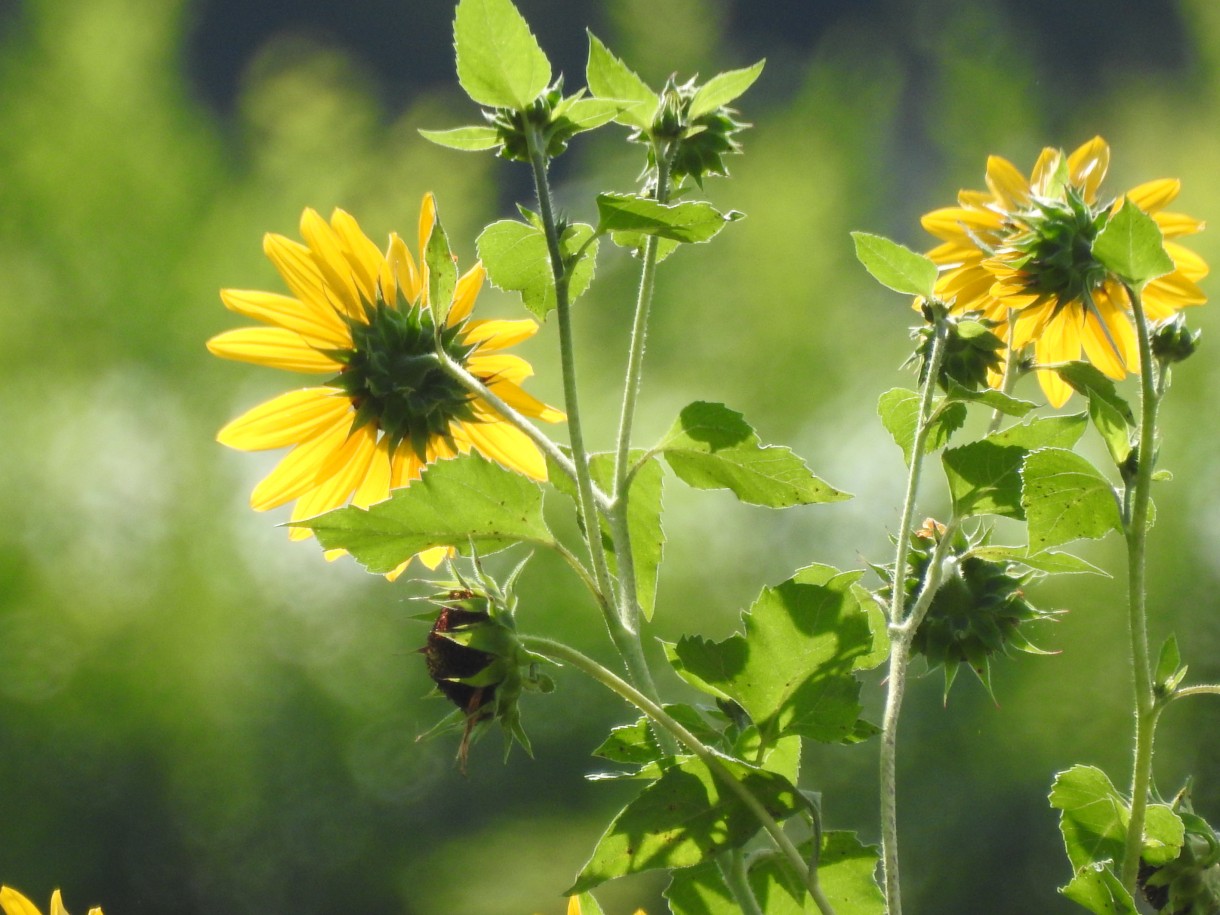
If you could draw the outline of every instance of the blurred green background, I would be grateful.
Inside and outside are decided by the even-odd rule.
[[[468,778],[453,765],[456,738],[414,742],[446,709],[428,700],[410,587],[366,575],[350,560],[329,564],[245,503],[274,456],[230,453],[212,441],[222,422],[294,381],[281,373],[210,359],[203,341],[243,322],[220,306],[219,287],[283,289],[259,244],[265,230],[294,235],[301,208],[345,206],[375,239],[414,226],[420,195],[435,190],[450,237],[467,265],[478,229],[530,193],[522,167],[432,147],[415,133],[477,120],[453,78],[449,0],[229,0],[7,0],[0,8],[0,507],[0,878],[42,904],[61,885],[72,912],[100,903],[109,915],[374,912],[419,915],[561,913],[560,897],[630,786],[585,781],[606,728],[633,718],[619,702],[561,670],[558,693],[525,704],[537,759],[515,752],[504,766],[497,734],[474,749]],[[805,3],[800,0],[521,0],[520,5],[572,88],[582,82],[586,24],[652,82],[769,59],[765,74],[740,104],[751,129],[730,181],[712,180],[711,198],[750,215],[708,246],[678,252],[661,272],[639,430],[646,443],[691,399],[720,400],[745,413],[766,440],[790,445],[855,501],[776,514],[739,505],[725,494],[666,489],[668,548],[654,633],[726,635],[757,592],[814,559],[849,568],[884,559],[901,497],[901,458],[874,416],[877,395],[902,383],[911,311],[854,265],[848,230],[868,229],[928,248],[917,217],[981,182],[986,155],[1000,152],[1027,170],[1042,145],[1074,146],[1101,132],[1113,145],[1110,193],[1163,175],[1183,178],[1179,210],[1215,220],[1220,209],[1220,9],[1214,0],[1009,0]],[[1036,588],[1042,605],[1071,608],[1039,641],[1061,655],[998,662],[993,673],[999,707],[965,677],[944,709],[939,674],[915,682],[904,721],[900,781],[904,874],[912,913],[1070,913],[1054,889],[1069,877],[1047,791],[1054,771],[1082,761],[1127,781],[1129,715],[1121,580],[1065,579]],[[1211,305],[1190,315],[1206,333],[1202,354],[1176,372],[1161,459],[1177,479],[1160,487],[1151,554],[1154,640],[1176,629],[1195,680],[1220,679],[1220,481],[1216,469],[1220,321]],[[593,291],[578,304],[582,390],[594,447],[610,446],[635,276],[631,259],[606,248]],[[1156,778],[1167,794],[1193,771],[1197,808],[1220,821],[1220,716],[1210,700],[1191,700],[1163,716]],[[876,842],[875,744],[854,748],[808,747],[802,783],[823,792],[827,822]],[[596,612],[560,565],[539,555],[523,581],[522,628],[563,638],[609,662],[610,648]],[[555,168],[560,200],[574,218],[590,219],[595,191],[631,188],[641,164],[616,127],[577,141]],[[607,912],[663,911],[660,880],[645,875],[605,887]],[[553,323],[524,349],[539,371],[532,392],[561,402]],[[520,304],[492,290],[480,300],[483,314],[520,317]],[[1083,546],[1091,560],[1122,570],[1119,541]],[[1218,235],[1190,242],[1213,264],[1220,263]],[[920,510],[942,510],[934,482]],[[880,692],[875,677],[865,691],[874,717]]]

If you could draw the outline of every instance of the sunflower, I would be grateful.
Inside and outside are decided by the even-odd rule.
[[[1084,357],[1112,379],[1119,380],[1140,367],[1127,289],[1092,255],[1092,242],[1124,198],[1151,216],[1160,229],[1175,270],[1145,285],[1142,301],[1149,322],[1166,319],[1184,307],[1203,303],[1206,297],[1197,283],[1209,270],[1202,258],[1173,239],[1201,231],[1202,221],[1162,210],[1179,195],[1180,181],[1164,178],[1137,186],[1115,201],[1099,198],[1099,188],[1108,169],[1110,150],[1104,140],[1097,136],[1068,155],[1053,148],[1044,148],[1027,180],[1006,158],[990,156],[986,172],[987,191],[961,191],[957,206],[938,209],[923,216],[922,227],[944,242],[928,254],[942,268],[935,291],[956,313],[977,312],[997,325],[995,332],[1018,353],[1032,344],[1041,387],[1053,406],[1062,406],[1073,390],[1050,366]],[[1002,377],[994,372],[989,381],[997,387]]]
[[[527,361],[502,351],[532,336],[539,327],[533,320],[473,320],[470,315],[486,274],[480,263],[457,280],[444,326],[437,332],[429,304],[427,265],[416,261],[398,234],[392,234],[384,254],[368,239],[352,216],[336,208],[328,222],[312,209],[305,209],[299,226],[305,245],[276,234],[265,235],[264,250],[294,295],[227,289],[220,294],[227,308],[269,326],[230,330],[208,340],[208,349],[217,356],[292,371],[331,376],[321,385],[286,392],[246,412],[222,428],[216,439],[227,446],[246,451],[292,448],[251,493],[251,507],[261,512],[296,500],[292,521],[313,517],[349,502],[366,508],[419,478],[425,465],[473,451],[538,481],[546,478],[546,464],[536,445],[483,399],[470,393],[441,368],[437,346],[520,414],[550,422],[562,421],[564,414],[528,395],[519,384],[534,372]],[[419,223],[419,251],[424,251],[437,220],[434,198],[424,196]],[[420,555],[431,568],[440,562],[448,550],[439,548]],[[311,536],[306,528],[291,528],[293,540]]]
[[[0,886],[0,910],[6,915],[42,915],[37,907],[22,894],[6,886]],[[68,915],[62,903],[61,894],[57,888],[52,894],[50,906],[50,915]],[[89,909],[89,915],[102,915],[102,910],[98,907]]]

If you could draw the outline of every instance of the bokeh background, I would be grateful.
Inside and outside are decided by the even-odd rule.
[[[560,897],[630,785],[585,781],[607,727],[632,719],[621,703],[562,671],[557,692],[524,707],[537,758],[515,751],[504,765],[497,734],[475,748],[467,778],[454,767],[455,738],[414,742],[446,709],[426,694],[413,588],[368,576],[349,560],[330,564],[245,503],[275,457],[226,452],[212,437],[226,419],[286,386],[283,374],[209,358],[205,338],[243,322],[221,308],[219,287],[282,289],[259,244],[265,230],[294,235],[301,207],[347,207],[375,238],[413,227],[421,194],[434,190],[456,251],[469,264],[478,229],[530,194],[523,167],[430,146],[415,131],[476,121],[452,74],[450,0],[8,0],[0,3],[0,879],[41,902],[60,885],[73,912],[100,903],[109,915],[374,912],[419,915],[561,913]],[[854,262],[848,230],[869,229],[927,248],[917,217],[981,182],[986,155],[1001,152],[1027,170],[1042,145],[1073,147],[1100,132],[1113,144],[1112,193],[1157,176],[1182,177],[1181,211],[1220,220],[1220,6],[1213,0],[665,0],[519,0],[569,88],[582,84],[586,25],[653,83],[769,59],[765,74],[740,104],[753,125],[730,179],[709,182],[711,199],[749,214],[709,246],[680,251],[661,272],[639,430],[642,443],[661,433],[689,400],[720,400],[745,413],[767,441],[788,444],[855,501],[773,513],[667,485],[667,556],[654,635],[727,635],[758,590],[814,559],[853,569],[885,558],[902,491],[902,459],[874,417],[878,394],[906,383],[908,303],[872,284]],[[904,721],[901,786],[904,870],[911,912],[1010,915],[1072,911],[1053,889],[1069,877],[1047,791],[1054,771],[1084,761],[1127,781],[1128,688],[1121,576],[1040,584],[1037,599],[1071,611],[1039,640],[1060,655],[998,662],[995,704],[965,676],[944,708],[939,673],[916,682]],[[1154,640],[1176,630],[1196,679],[1220,679],[1220,483],[1216,462],[1220,321],[1211,305],[1190,316],[1207,340],[1200,356],[1176,372],[1161,459],[1176,481],[1160,485],[1151,554]],[[594,447],[609,447],[635,277],[631,258],[606,248],[594,290],[578,304],[581,385]],[[1156,780],[1170,794],[1193,771],[1197,807],[1220,820],[1220,714],[1212,700],[1191,700],[1163,716]],[[875,744],[852,748],[809,747],[802,782],[823,792],[828,823],[876,842]],[[524,578],[521,625],[612,659],[598,615],[561,566],[538,555]],[[590,219],[595,191],[632,188],[641,164],[617,127],[578,140],[556,167],[559,198],[572,217]],[[658,878],[643,875],[604,888],[608,912],[663,911]],[[553,325],[525,349],[538,371],[532,391],[560,402]],[[1121,571],[1122,551],[1117,537],[1080,548],[1093,561]],[[520,316],[520,304],[493,290],[482,297],[484,313]],[[1220,235],[1191,242],[1213,265],[1220,261]],[[921,511],[943,510],[933,481]],[[875,678],[865,690],[875,715],[880,691]]]

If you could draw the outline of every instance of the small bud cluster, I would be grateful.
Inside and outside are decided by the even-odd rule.
[[[948,331],[943,358],[937,379],[938,386],[947,391],[955,384],[972,392],[986,388],[990,377],[1002,372],[1005,343],[991,330],[996,324],[974,313],[944,317]],[[921,384],[925,381],[936,329],[931,323],[912,330],[912,335],[916,342],[916,349],[913,358],[919,360]]]
[[[1184,314],[1179,313],[1173,317],[1159,324],[1153,331],[1150,342],[1153,355],[1159,360],[1165,363],[1181,362],[1190,357],[1198,349],[1202,331],[1192,331],[1186,326]]]
[[[528,135],[531,130],[538,132],[542,150],[548,159],[556,157],[565,151],[569,140],[582,128],[564,113],[575,98],[564,99],[562,94],[563,78],[561,76],[524,110],[501,108],[484,112],[485,119],[496,128],[500,145],[499,156],[512,161],[530,162]]]
[[[689,175],[701,188],[703,178],[708,175],[726,176],[728,172],[723,160],[723,155],[740,153],[741,147],[735,136],[751,125],[736,120],[737,111],[724,105],[694,118],[690,117],[691,103],[699,88],[693,79],[681,84],[671,77],[661,94],[661,102],[648,136],[637,130],[631,139],[649,144],[649,168],[655,168],[657,147],[669,156],[671,178],[676,183]]]
[[[1138,882],[1144,897],[1159,915],[1214,915],[1220,911],[1220,839],[1207,821],[1192,812],[1188,790],[1184,789],[1174,801],[1173,808],[1183,821],[1185,833],[1182,849],[1177,859],[1158,867],[1141,860]]]

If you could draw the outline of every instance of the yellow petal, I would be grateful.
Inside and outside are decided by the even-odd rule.
[[[544,481],[548,478],[545,460],[535,444],[520,430],[504,422],[492,423],[463,423],[464,429],[474,446],[480,453],[507,468],[521,473],[535,480]]]
[[[407,303],[414,303],[419,300],[422,290],[422,280],[414,259],[406,245],[395,232],[391,236],[388,251],[388,260],[393,271],[398,285]]]
[[[307,373],[335,373],[343,367],[329,356],[308,345],[299,334],[282,328],[269,327],[265,328],[242,328],[224,332],[210,339],[207,343],[208,350],[218,357],[247,362],[285,370]]]
[[[1071,184],[1081,189],[1086,202],[1093,203],[1096,198],[1097,191],[1107,172],[1110,158],[1110,148],[1100,136],[1096,136],[1078,148],[1068,157],[1068,166]]]
[[[508,348],[530,338],[537,333],[539,326],[535,321],[528,319],[519,320],[476,320],[468,323],[463,333],[463,341],[468,344],[481,344],[480,351],[484,352]]]
[[[432,230],[437,220],[437,215],[435,199],[433,193],[429,192],[424,195],[421,205],[419,221],[418,239],[419,243],[418,249],[421,259],[421,268],[423,268],[422,262]]]
[[[52,894],[51,903],[50,915],[68,915],[62,903],[62,899],[60,889],[55,889]]]
[[[921,224],[926,231],[942,240],[964,244],[969,243],[972,233],[986,235],[999,229],[1002,224],[1002,217],[994,212],[960,207],[948,207],[936,210],[924,215],[921,219]]]
[[[296,332],[309,342],[324,348],[350,348],[351,336],[349,329],[331,309],[321,310],[298,299],[277,294],[250,290],[224,289],[220,293],[223,302],[230,310],[249,318]]]
[[[474,303],[481,288],[486,274],[480,261],[457,281],[453,294],[451,307],[447,319],[447,323],[452,326],[469,316],[473,309]]]
[[[297,298],[321,311],[334,311],[335,306],[330,300],[325,283],[308,248],[283,236],[270,233],[264,236],[264,252],[276,267],[290,290]]]
[[[1203,304],[1206,300],[1206,295],[1198,285],[1179,272],[1176,272],[1152,281],[1145,288],[1145,300],[1155,300],[1177,309],[1193,305]]]
[[[1140,185],[1127,192],[1126,197],[1135,205],[1146,213],[1155,213],[1174,200],[1180,192],[1180,181],[1176,179],[1157,179]]]
[[[533,375],[533,368],[527,361],[516,355],[505,353],[493,353],[488,355],[476,354],[467,359],[467,367],[470,373],[483,380],[485,384],[492,380],[506,380],[518,383]]]
[[[1096,314],[1093,310],[1086,311],[1081,341],[1086,359],[1111,379],[1122,380],[1128,373],[1128,357],[1133,356],[1138,361],[1137,346],[1132,325],[1124,313],[1115,307],[1110,300],[1099,290],[1095,297]]]
[[[352,501],[354,505],[363,508],[390,498],[391,464],[387,439],[379,442],[371,459],[365,475],[354,495]]]
[[[300,231],[309,248],[318,269],[325,282],[331,301],[352,317],[363,316],[363,311],[352,271],[342,250],[339,237],[327,222],[313,208],[306,208],[303,212],[300,223]]]
[[[324,469],[331,471],[331,475],[320,480],[314,488],[299,498],[292,514],[293,521],[311,518],[342,506],[357,487],[367,472],[375,447],[375,440],[368,431],[367,426],[351,435],[339,450],[333,454]],[[292,528],[290,534],[292,540],[304,539],[312,535],[307,528]]]
[[[527,393],[517,385],[511,382],[505,381],[491,383],[488,388],[502,400],[523,415],[536,418],[546,422],[562,422],[567,418],[564,413],[538,400]],[[485,409],[492,415],[496,415],[489,405],[485,405]]]
[[[18,891],[6,886],[0,886],[0,906],[6,915],[41,915],[37,907]]]
[[[265,450],[295,445],[308,440],[339,423],[352,412],[351,402],[343,392],[330,387],[316,387],[287,392],[253,408],[224,426],[216,436],[219,442],[230,447],[247,451]]]
[[[370,302],[375,301],[379,285],[388,300],[392,299],[393,287],[386,287],[384,279],[389,278],[382,275],[385,260],[377,246],[365,235],[354,218],[344,210],[337,208],[331,214],[331,226],[339,240],[341,250],[362,295]]]
[[[1200,232],[1205,226],[1205,222],[1183,214],[1163,212],[1153,213],[1153,217],[1165,238],[1169,239]]]
[[[986,182],[993,195],[998,199],[1006,210],[1011,211],[1025,206],[1029,201],[1030,186],[1025,178],[1009,160],[993,155],[987,159]]]
[[[413,481],[419,478],[421,474],[421,463],[408,442],[399,445],[391,459],[391,470],[390,489],[397,489],[408,485]]]
[[[1042,196],[1046,195],[1050,184],[1056,173],[1062,160],[1062,153],[1058,150],[1047,146],[1041,152],[1031,173],[1030,183],[1032,192]]]
[[[1079,359],[1081,354],[1081,338],[1082,322],[1079,307],[1074,304],[1066,307],[1047,324],[1035,342],[1036,361],[1040,365],[1052,365]],[[1056,407],[1062,406],[1070,396],[1072,390],[1054,371],[1042,370],[1038,373],[1040,383],[1051,404]]]
[[[447,557],[457,554],[453,548],[441,546],[427,549],[417,554],[420,561],[430,569],[435,570]]]
[[[1189,280],[1197,281],[1208,274],[1209,268],[1206,262],[1197,254],[1191,250],[1179,244],[1172,242],[1164,242],[1164,248],[1174,262],[1176,271]]]
[[[280,506],[304,494],[317,485],[320,470],[347,439],[351,423],[339,421],[313,438],[298,445],[284,457],[268,476],[255,487],[250,498],[251,507],[257,511],[263,511]]]

